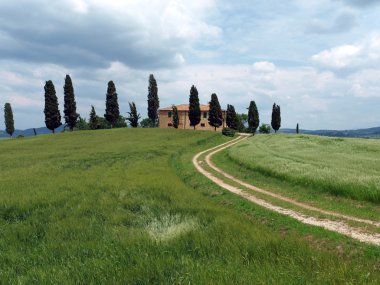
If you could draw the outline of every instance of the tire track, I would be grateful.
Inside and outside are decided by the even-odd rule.
[[[265,195],[294,205],[306,209],[347,220],[373,225],[380,228],[380,222],[373,221],[321,209],[302,203],[281,195],[273,193],[263,189],[254,186],[236,178],[215,166],[211,161],[211,157],[217,153],[246,139],[249,136],[239,136],[239,137],[231,141],[198,153],[193,158],[193,163],[197,170],[209,179],[223,188],[252,202],[263,207],[278,213],[289,216],[305,224],[316,226],[345,235],[365,243],[380,245],[380,234],[375,234],[366,233],[357,228],[352,227],[343,221],[335,221],[327,219],[321,219],[304,214],[291,209],[277,206],[241,189],[238,187],[231,185],[204,169],[201,165],[203,162],[199,161],[199,157],[206,154],[205,163],[215,171],[228,179],[237,183],[246,188]]]

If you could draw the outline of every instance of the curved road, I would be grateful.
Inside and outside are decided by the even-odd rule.
[[[193,157],[193,163],[197,170],[209,179],[221,187],[254,203],[272,211],[291,217],[305,224],[316,226],[345,235],[365,243],[380,245],[380,234],[363,232],[362,230],[351,226],[344,222],[344,220],[349,220],[365,224],[369,224],[380,228],[380,222],[369,220],[325,210],[308,205],[278,194],[273,193],[242,181],[220,169],[211,162],[211,157],[217,153],[242,141],[250,137],[245,135],[240,135],[239,137],[228,142],[201,152],[197,154]],[[339,221],[327,219],[322,219],[307,215],[298,211],[278,206],[262,199],[238,187],[229,184],[228,181],[232,181],[242,186],[253,191],[278,200],[284,201],[295,206],[323,214],[336,217],[340,219]],[[207,164],[214,171],[225,178],[221,179],[201,166]]]

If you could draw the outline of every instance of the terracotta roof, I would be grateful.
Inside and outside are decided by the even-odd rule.
[[[181,105],[176,105],[178,111],[189,111],[189,104],[179,104]],[[209,105],[200,104],[200,107],[201,111],[209,111]],[[161,111],[172,111],[172,107],[171,106],[169,107],[158,109]]]

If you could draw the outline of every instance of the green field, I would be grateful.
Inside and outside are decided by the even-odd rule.
[[[143,129],[116,129],[112,130],[78,132],[0,141],[0,283],[9,284],[380,284],[380,248],[362,244],[340,235],[317,228],[301,224],[289,218],[263,209],[221,189],[194,170],[191,159],[195,153],[226,141],[219,133],[175,130]],[[248,143],[237,145],[234,151],[251,150],[250,143],[272,139],[259,136]]]
[[[231,148],[228,153],[229,157],[237,163],[268,176],[291,182],[335,195],[352,198],[358,200],[380,203],[380,140],[331,138],[303,135],[279,135],[264,135],[256,136],[248,141]]]

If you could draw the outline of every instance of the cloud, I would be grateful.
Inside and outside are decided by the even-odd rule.
[[[161,107],[188,102],[188,98],[191,85],[195,84],[199,92],[201,103],[207,103],[212,93],[216,93],[223,108],[228,104],[233,104],[238,112],[245,112],[250,100],[255,100],[259,108],[261,121],[266,123],[270,122],[271,109],[274,102],[281,106],[283,123],[284,127],[295,126],[298,121],[305,128],[339,128],[343,129],[364,126],[354,123],[348,119],[354,117],[356,113],[361,113],[361,122],[367,122],[365,126],[376,124],[380,117],[369,111],[367,104],[378,106],[380,102],[380,71],[373,69],[357,72],[345,78],[338,77],[333,71],[321,71],[312,67],[280,67],[269,61],[250,64],[187,64],[171,69],[157,69],[154,74],[157,80]],[[46,78],[52,79],[55,85],[61,112],[63,111],[63,87],[65,74],[70,74],[73,80],[78,110],[82,117],[88,117],[91,105],[95,106],[98,115],[104,114],[107,83],[111,78],[115,82],[118,94],[121,114],[125,115],[128,110],[128,102],[134,101],[141,116],[146,117],[147,86],[149,73],[143,70],[132,68],[121,62],[112,62],[109,67],[92,69],[84,68],[69,69],[59,65],[0,61],[0,70],[7,70],[0,73],[1,104],[9,101],[14,109],[16,128],[44,126],[43,106],[44,102],[43,88]]]
[[[264,61],[260,62],[255,62],[253,65],[253,70],[259,72],[267,73],[274,72],[276,70],[276,66],[271,62]]]
[[[347,11],[343,11],[345,12],[340,13],[334,20],[332,24],[326,24],[326,20],[315,20],[310,23],[306,29],[307,34],[308,33],[323,34],[327,34],[340,33],[347,32],[353,29],[357,24],[357,19],[355,14],[351,12]]]
[[[380,1],[378,0],[338,0],[345,3],[352,6],[361,7],[368,7],[368,6],[380,4]],[[338,1],[337,0],[333,0],[336,1]]]
[[[376,33],[361,42],[354,44],[350,44],[338,46],[321,52],[312,56],[311,60],[317,63],[322,66],[329,68],[338,69],[356,69],[365,67],[369,68],[376,65],[380,62],[380,35]]]
[[[0,1],[0,37],[1,45],[0,50],[2,57],[16,60],[20,59],[35,62],[46,62],[58,64],[69,67],[82,66],[95,67],[106,66],[113,61],[119,61],[137,68],[151,68],[175,66],[184,63],[184,53],[196,42],[206,38],[210,40],[218,38],[221,33],[220,27],[207,23],[206,13],[216,8],[216,3],[211,0],[204,1],[196,0],[188,2],[170,0],[112,1],[88,0],[78,0],[57,1],[37,0],[31,1],[21,0],[17,2]]]

